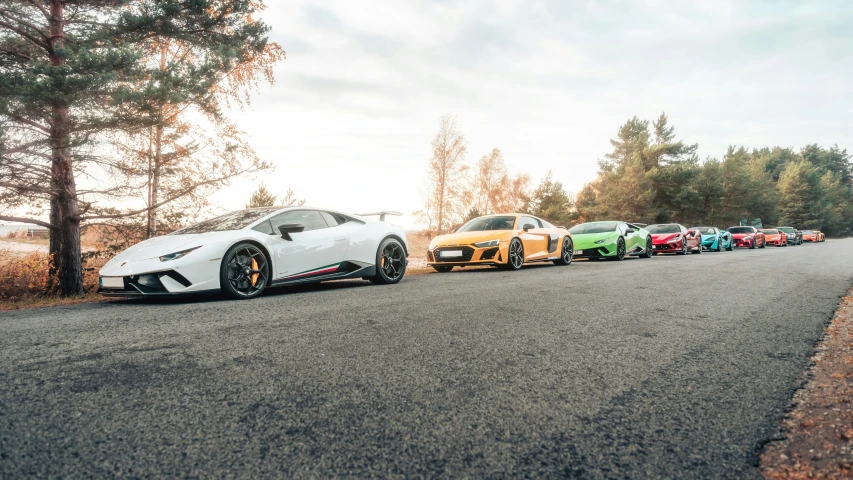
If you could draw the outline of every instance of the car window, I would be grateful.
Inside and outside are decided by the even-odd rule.
[[[343,223],[337,216],[330,213],[321,211],[320,214],[327,223],[329,227],[333,227]]]
[[[269,220],[264,220],[253,228],[253,230],[266,234],[271,235],[278,233],[273,229],[271,224]]]
[[[544,228],[554,228],[554,225],[544,220],[538,219],[537,219]]]
[[[282,208],[280,207],[271,207],[248,209],[232,212],[189,226],[171,233],[170,235],[198,234],[218,231],[238,230],[248,226],[263,217],[272,213]]]
[[[570,233],[575,234],[590,234],[612,232],[616,230],[617,226],[616,222],[596,222],[594,223],[585,223],[574,226],[569,230]]]
[[[288,224],[300,224],[304,226],[304,232],[326,228],[329,226],[318,211],[310,210],[294,210],[281,213],[271,218],[270,222],[273,228],[277,230],[279,225]]]
[[[530,224],[534,225],[534,228],[541,228],[542,226],[538,220],[533,217],[527,216],[521,216],[519,218],[518,229],[522,229],[525,225]]]
[[[627,233],[628,225],[625,223],[619,223],[618,227],[620,232],[622,235],[626,235]]]

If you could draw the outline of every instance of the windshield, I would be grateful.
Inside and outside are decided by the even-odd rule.
[[[773,235],[778,234],[778,231],[774,229],[762,229],[761,232],[767,234]]]
[[[815,233],[811,230],[805,230],[801,233],[808,234],[812,234]]]
[[[481,217],[473,219],[460,228],[457,232],[470,232],[481,231],[504,230],[512,230],[515,223],[516,217],[514,216],[491,216],[487,217]]]
[[[753,227],[732,227],[727,230],[731,233],[736,234],[748,233],[752,233],[754,232],[752,228]]]
[[[712,235],[716,234],[714,227],[693,227],[690,229],[695,230],[696,230],[702,235]]]
[[[232,212],[210,219],[171,233],[170,235],[197,234],[219,231],[238,230],[243,228],[269,214],[282,209],[284,207],[278,206],[243,210]]]
[[[794,229],[791,227],[778,227],[777,229],[786,233],[794,233]]]
[[[679,225],[675,224],[660,224],[656,225],[651,225],[645,228],[651,233],[654,234],[662,234],[681,233],[681,229]]]
[[[611,232],[616,230],[617,222],[598,222],[596,223],[586,223],[574,226],[568,231],[573,234],[587,234]]]

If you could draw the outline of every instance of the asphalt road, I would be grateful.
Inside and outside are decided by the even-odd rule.
[[[110,477],[299,478],[341,476],[403,477],[754,478],[758,449],[775,435],[794,389],[805,379],[808,357],[839,300],[853,283],[853,239],[801,246],[610,262],[577,261],[570,267],[538,266],[511,273],[491,270],[412,276],[395,286],[375,286],[358,281],[278,291],[252,301],[120,302],[0,313],[0,477]]]

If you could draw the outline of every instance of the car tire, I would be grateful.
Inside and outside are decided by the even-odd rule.
[[[692,252],[694,254],[701,254],[702,252],[701,242],[700,244],[697,248],[697,250]]]
[[[756,248],[756,244],[754,239],[750,244],[749,249],[754,249]]]
[[[762,249],[766,248],[766,240],[765,240],[760,247],[757,247]]]
[[[681,251],[677,252],[678,255],[686,255],[688,252],[688,250],[686,242],[682,238],[682,246]]]
[[[405,274],[407,264],[405,248],[400,241],[392,237],[383,240],[377,250],[375,263],[376,269],[376,275],[368,279],[371,283],[379,285],[387,285],[399,283]]]
[[[717,248],[714,250],[717,252],[722,252],[723,250],[723,242],[722,238],[719,238],[717,242]]]
[[[557,265],[567,266],[571,264],[573,259],[573,243],[570,237],[566,235],[563,239],[561,246],[561,255],[559,259],[553,261],[554,264]]]
[[[653,251],[653,243],[651,238],[650,235],[647,239],[645,252],[638,257],[641,258],[652,258],[653,255],[657,255]]]
[[[521,240],[517,238],[513,238],[510,242],[508,249],[507,262],[504,266],[504,269],[512,271],[516,271],[522,268],[524,261],[524,249]]]
[[[625,259],[626,253],[626,246],[625,241],[621,236],[617,240],[617,245],[616,254],[613,258],[617,261],[621,261]]]
[[[453,268],[453,266],[448,266],[444,265],[446,266],[433,266],[433,269],[437,272],[442,273],[446,273],[450,272]]]
[[[223,257],[220,268],[220,288],[224,295],[232,299],[248,299],[258,297],[269,284],[270,276],[270,262],[265,253],[257,245],[250,243],[238,243],[230,248]]]

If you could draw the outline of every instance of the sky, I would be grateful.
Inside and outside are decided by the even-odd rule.
[[[231,112],[259,155],[276,166],[272,173],[235,181],[212,198],[225,209],[242,208],[261,180],[279,196],[291,188],[310,205],[357,213],[381,209],[405,212],[396,222],[414,228],[419,224],[411,214],[421,206],[431,142],[443,114],[454,114],[468,144],[467,163],[472,164],[495,147],[502,149],[509,171],[528,173],[535,184],[549,171],[573,193],[597,176],[597,160],[608,153],[619,126],[633,116],[652,120],[665,111],[680,140],[699,144],[700,158],[722,157],[728,145],[801,147],[810,143],[853,148],[853,1],[810,1],[539,1],[451,2],[439,1],[268,1],[261,18],[271,26],[270,39],[287,51],[287,58],[275,67],[275,84],[254,93],[251,107]]]

